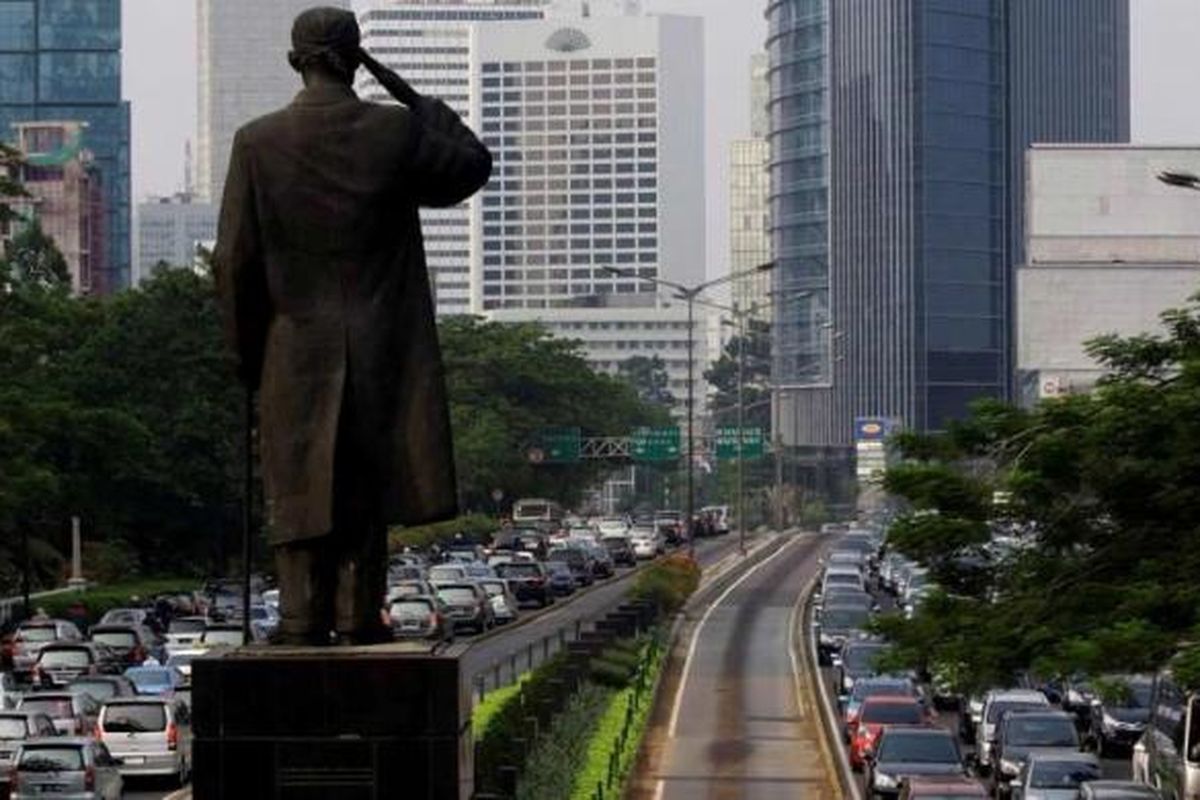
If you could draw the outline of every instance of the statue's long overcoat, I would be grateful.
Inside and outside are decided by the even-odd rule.
[[[221,212],[214,264],[227,335],[237,354],[241,378],[260,391],[262,463],[272,541],[277,544],[322,537],[333,530],[334,460],[339,431],[369,445],[366,461],[374,466],[383,492],[380,521],[413,525],[449,518],[456,513],[455,475],[444,379],[417,207],[450,206],[465,199],[487,182],[491,169],[491,154],[445,105],[432,100],[415,112],[360,101],[349,87],[317,86],[304,89],[289,107],[246,124],[235,136]]]

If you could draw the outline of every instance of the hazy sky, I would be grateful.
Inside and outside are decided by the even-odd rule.
[[[194,138],[196,110],[195,43],[195,0],[123,0],[125,27],[124,50],[124,91],[133,106],[133,188],[135,200],[147,194],[167,194],[183,187],[185,142]],[[765,31],[762,0],[643,0],[648,12],[694,14],[706,18],[706,49],[709,273],[720,273],[725,267],[728,237],[725,216],[728,142],[749,132],[749,58],[762,47]],[[1133,108],[1133,138],[1141,142],[1200,144],[1200,97],[1196,91],[1200,71],[1200,3],[1195,0],[1132,0]]]

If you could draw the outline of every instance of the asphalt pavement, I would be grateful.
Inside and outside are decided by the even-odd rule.
[[[791,536],[731,581],[718,596],[701,609],[691,637],[685,637],[687,652],[674,690],[669,719],[651,731],[654,754],[641,777],[635,797],[647,795],[668,800],[719,798],[834,800],[838,795],[836,780],[823,748],[821,727],[796,649],[802,593],[817,571],[824,540],[808,533]]]

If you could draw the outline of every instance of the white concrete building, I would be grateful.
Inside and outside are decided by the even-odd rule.
[[[1164,185],[1155,178],[1159,172],[1172,169],[1200,173],[1200,148],[1099,145],[1035,145],[1027,154],[1026,248],[1029,262],[1018,269],[1017,292],[1018,365],[1023,398],[1027,403],[1043,397],[1090,390],[1102,372],[1084,350],[1086,341],[1107,333],[1126,335],[1161,331],[1159,316],[1164,310],[1184,304],[1200,287],[1200,194]]]
[[[473,249],[474,309],[505,321],[542,320],[552,331],[582,339],[589,361],[610,370],[623,357],[670,353],[679,345],[682,305],[676,302],[668,309],[657,287],[638,276],[694,285],[705,276],[703,108],[703,32],[701,19],[675,16],[648,17],[619,15],[482,25],[473,27],[472,74],[477,86],[472,114],[495,157],[494,175],[473,209],[472,228],[480,247]],[[708,359],[702,309],[696,309],[696,396],[702,398],[702,373]],[[668,361],[668,371],[680,397],[686,394],[686,354]]]
[[[287,62],[292,22],[299,13],[317,4],[349,8],[348,0],[220,0],[197,0],[198,78],[198,121],[196,187],[199,199],[220,203],[233,136],[240,126],[257,117],[278,109],[289,103],[301,87],[300,79]]]
[[[196,201],[189,194],[181,193],[170,197],[151,197],[137,206],[135,216],[134,262],[132,280],[135,286],[148,277],[159,263],[164,262],[173,267],[192,267],[196,258],[198,245],[216,239],[218,211],[216,204]]]
[[[357,0],[356,5],[362,30],[364,48],[382,63],[398,71],[418,92],[441,98],[471,123],[470,25],[484,21],[506,23],[543,18],[549,0]],[[470,254],[472,245],[469,223],[471,201],[449,209],[423,209],[421,213],[427,259],[439,315],[469,313],[471,294]],[[365,70],[359,73],[359,96],[375,102],[395,102]]]
[[[770,145],[766,138],[769,127],[767,111],[768,85],[766,55],[760,54],[753,57],[751,64],[751,137],[731,141],[729,172],[729,220],[730,248],[729,271],[733,273],[744,272],[771,261],[770,217]],[[759,318],[770,319],[772,312],[770,297],[772,273],[766,272],[736,282],[731,288],[734,304],[741,309],[755,309]]]

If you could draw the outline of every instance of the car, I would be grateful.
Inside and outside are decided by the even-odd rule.
[[[95,627],[114,626],[150,626],[155,618],[152,609],[127,607],[129,608],[116,608],[110,609],[103,614]]]
[[[97,723],[97,736],[121,762],[120,769],[122,776],[171,776],[179,786],[185,784],[191,772],[192,754],[191,715],[186,705],[174,699],[136,698],[111,700],[102,706]]]
[[[866,698],[859,713],[855,734],[850,743],[849,759],[852,769],[861,770],[865,764],[868,756],[873,752],[879,738],[885,728],[892,725],[922,725],[929,721],[928,711],[919,701],[910,695],[902,696],[879,695]]]
[[[32,670],[32,676],[35,683],[42,686],[57,687],[64,686],[73,679],[86,675],[117,674],[121,668],[120,662],[113,652],[101,644],[84,642],[56,643],[42,647]]]
[[[463,581],[451,583],[435,583],[436,595],[445,605],[447,615],[456,630],[466,629],[478,634],[484,633],[494,625],[494,617],[490,603],[485,592],[477,583]]]
[[[137,691],[132,681],[122,675],[99,675],[76,678],[66,685],[67,690],[88,693],[98,702],[103,703],[112,698],[137,696]]]
[[[39,692],[26,695],[18,705],[17,711],[40,712],[49,717],[60,734],[85,736],[91,733],[101,705],[91,695],[81,692]]]
[[[106,646],[126,666],[138,666],[149,657],[153,651],[159,649],[155,646],[153,634],[146,628],[139,625],[127,624],[96,625],[88,632],[88,640]]]
[[[995,730],[1002,714],[1008,711],[1021,709],[1036,710],[1049,708],[1049,701],[1041,691],[1028,689],[990,690],[985,696],[978,726],[974,737],[977,750],[977,760],[981,769],[986,770],[990,769],[992,744],[995,737]]]
[[[176,617],[169,622],[165,638],[165,651],[168,656],[178,650],[190,649],[198,644],[208,624],[207,618],[202,616]]]
[[[28,678],[42,648],[51,644],[59,642],[71,643],[84,641],[79,629],[72,623],[64,620],[37,620],[24,622],[19,625],[13,637],[13,670],[19,678]]]
[[[566,564],[579,587],[591,586],[595,579],[591,555],[583,549],[575,547],[557,547],[547,552],[546,563],[562,562]]]
[[[1093,701],[1088,719],[1088,735],[1096,744],[1097,752],[1104,757],[1118,750],[1126,752],[1139,740],[1146,729],[1150,716],[1153,677],[1144,675],[1116,676],[1106,679],[1104,683],[1112,685],[1112,691],[1101,693]]]
[[[428,572],[428,579],[431,583],[456,582],[464,581],[469,579],[467,568],[464,564],[450,564],[438,564],[431,567]]]
[[[839,699],[844,698],[853,690],[856,681],[880,674],[875,662],[888,648],[883,642],[868,640],[848,640],[834,661],[836,669],[836,684],[838,688]]]
[[[207,626],[199,639],[199,646],[207,649],[215,647],[239,647],[245,644],[244,631],[241,624],[218,623]]]
[[[45,713],[28,711],[0,711],[0,787],[6,787],[9,771],[13,765],[16,752],[22,742],[28,739],[57,736],[58,732],[52,720]],[[0,797],[5,796],[4,791],[0,789]]]
[[[915,682],[908,677],[896,676],[880,676],[857,680],[842,709],[844,741],[850,742],[856,733],[862,704],[868,698],[874,696],[911,696],[920,701],[920,692]]]
[[[901,784],[899,800],[972,800],[989,797],[985,787],[977,781],[968,778],[952,777],[924,777],[920,778],[906,778]]]
[[[398,599],[411,596],[430,596],[434,594],[433,586],[429,581],[422,579],[406,579],[389,584],[386,595],[388,602]]]
[[[993,777],[1001,794],[1005,792],[1007,784],[1015,780],[1031,757],[1050,753],[1071,755],[1080,752],[1080,739],[1071,714],[1058,710],[1010,710],[1003,713],[997,725],[990,757]]]
[[[615,561],[608,549],[594,540],[590,540],[582,545],[592,560],[594,576],[599,579],[612,577],[615,573]]]
[[[636,562],[636,556],[628,537],[624,535],[609,535],[601,538],[600,544],[610,555],[615,565],[634,566]]]
[[[536,603],[542,608],[554,603],[554,593],[549,583],[549,577],[543,564],[532,561],[516,560],[495,565],[497,576],[508,581],[518,603]]]
[[[878,605],[873,596],[866,592],[844,587],[835,587],[830,590],[829,595],[821,597],[820,601],[814,601],[814,610],[819,613],[824,607],[858,607],[870,612],[878,611]]]
[[[660,511],[653,517],[653,525],[669,545],[676,545],[682,542],[684,538],[684,530],[682,521],[683,513],[678,511]]]
[[[869,798],[898,798],[901,782],[906,778],[938,776],[965,777],[965,770],[956,737],[951,731],[935,727],[890,726],[884,729],[869,760],[865,782]]]
[[[636,560],[646,560],[651,559],[658,555],[659,549],[655,535],[648,532],[641,531],[634,529],[628,537],[630,545]]]
[[[124,783],[120,771],[120,761],[111,755],[104,743],[85,737],[55,737],[32,739],[22,743],[15,757],[15,765],[10,772],[11,800],[120,800],[124,792]]]
[[[1040,753],[1031,756],[1011,785],[1011,796],[1016,800],[1078,800],[1081,783],[1101,778],[1101,768],[1098,758],[1093,754],[1076,752],[1072,753]]]
[[[1082,782],[1079,789],[1079,800],[1163,800],[1163,795],[1151,786],[1130,781],[1122,780],[1090,780]]]
[[[819,660],[822,665],[831,665],[833,653],[839,652],[852,637],[864,631],[870,619],[870,611],[859,606],[823,606],[820,613],[816,615],[813,625],[818,634],[818,652]]]
[[[577,587],[576,579],[568,564],[561,562],[553,562],[549,561],[543,564],[547,572],[547,581],[552,591],[557,595],[564,596],[573,594]]]
[[[404,595],[392,598],[389,602],[388,613],[393,634],[398,639],[423,639],[439,642],[443,641],[450,642],[454,641],[454,627],[445,604],[434,594],[426,595]]]
[[[625,535],[629,529],[628,521],[623,517],[606,517],[599,520],[594,524],[596,529],[602,537],[612,535]]]
[[[861,591],[866,591],[866,586],[861,569],[857,566],[842,564],[834,564],[826,567],[823,573],[820,593],[822,597],[833,587],[839,586],[851,588]]]
[[[178,670],[185,681],[190,680],[192,668],[192,663],[194,659],[202,656],[210,652],[205,648],[189,648],[191,649],[179,650],[169,656],[162,666]]]
[[[186,678],[184,674],[177,666],[169,665],[162,666],[143,666],[130,668],[125,671],[125,675],[134,685],[139,696],[171,695],[176,688],[186,683]]]
[[[501,578],[494,578],[477,581],[487,594],[491,604],[495,621],[499,624],[505,624],[516,620],[519,615],[519,605],[507,581]]]

